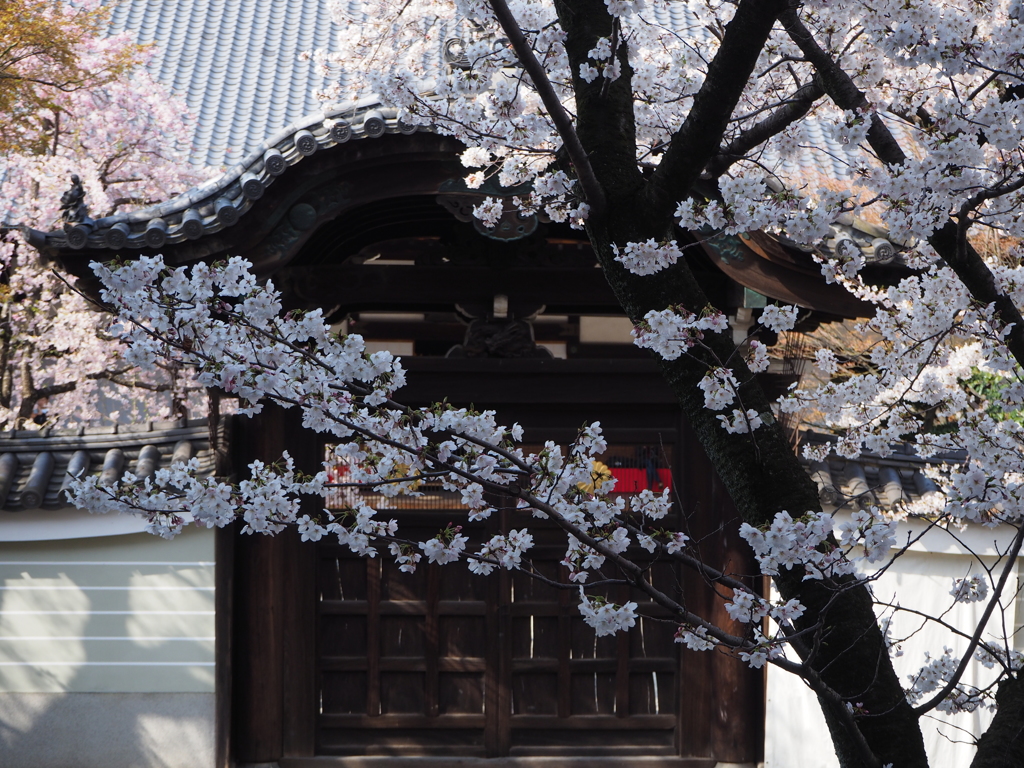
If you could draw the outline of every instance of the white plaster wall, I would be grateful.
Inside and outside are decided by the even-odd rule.
[[[770,667],[768,671],[765,756],[765,768],[837,768],[838,764],[826,725],[815,696],[797,677]],[[950,608],[952,580],[980,570],[965,548],[943,533],[935,531],[905,554],[872,587],[878,601],[899,600],[900,604],[938,616]],[[920,721],[931,768],[961,768],[971,763],[975,750],[971,740],[984,731],[991,719],[991,713],[981,710],[972,713],[950,716],[934,711]],[[917,632],[902,645],[902,655],[892,660],[903,685],[909,686],[908,677],[925,665],[925,650],[939,656],[947,646],[960,658],[968,640],[906,614],[898,614],[894,621],[894,638]],[[1016,573],[1010,575],[1004,612],[995,611],[984,636],[995,642],[1004,642],[1003,626],[1011,635],[1018,624],[1012,594],[1018,580]],[[959,604],[943,617],[962,630],[973,631],[986,605],[982,603]],[[961,540],[977,553],[992,552],[996,541],[1007,533],[982,528]],[[990,673],[976,663],[969,668],[963,680],[970,684],[982,683]],[[908,528],[901,526],[904,538]]]
[[[0,764],[5,768],[212,768],[215,762],[214,713],[214,693],[2,693],[0,697]]]
[[[7,768],[212,768],[215,759],[214,674],[214,537],[211,531],[190,529],[170,543],[148,534],[113,535],[76,539],[0,542],[0,767]]]

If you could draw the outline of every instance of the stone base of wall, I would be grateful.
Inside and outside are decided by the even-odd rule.
[[[215,696],[211,693],[0,693],[0,763],[6,768],[213,768],[215,761]]]

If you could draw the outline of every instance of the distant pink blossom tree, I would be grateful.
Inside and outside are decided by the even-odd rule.
[[[103,71],[134,53],[138,66],[114,79],[100,79],[96,86],[68,90],[37,83],[37,102],[45,104],[6,132],[18,149],[0,161],[0,222],[50,229],[59,226],[60,201],[73,173],[80,177],[91,216],[99,217],[161,201],[194,185],[202,172],[188,163],[187,151],[191,137],[191,118],[183,101],[154,80],[144,67],[149,53],[137,54],[130,39],[124,34],[105,38],[83,38],[74,51],[82,71]],[[71,290],[23,243],[17,230],[7,228],[0,242],[0,428],[22,428],[29,424],[126,418],[159,418],[178,415],[197,405],[203,391],[173,365],[142,374],[124,363],[121,343],[105,332],[110,320]]]

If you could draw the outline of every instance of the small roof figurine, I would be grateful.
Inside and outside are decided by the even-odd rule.
[[[61,197],[61,218],[65,224],[72,224],[84,222],[88,217],[88,210],[84,201],[85,191],[80,179],[76,174],[71,174],[71,186]]]

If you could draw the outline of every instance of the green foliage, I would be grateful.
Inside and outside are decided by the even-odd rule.
[[[983,406],[987,415],[997,421],[1003,421],[1009,419],[1024,425],[1024,410],[1005,411],[993,403],[1001,399],[999,395],[1012,383],[1011,379],[1006,378],[976,368],[972,370],[972,376],[963,383],[966,388]]]

